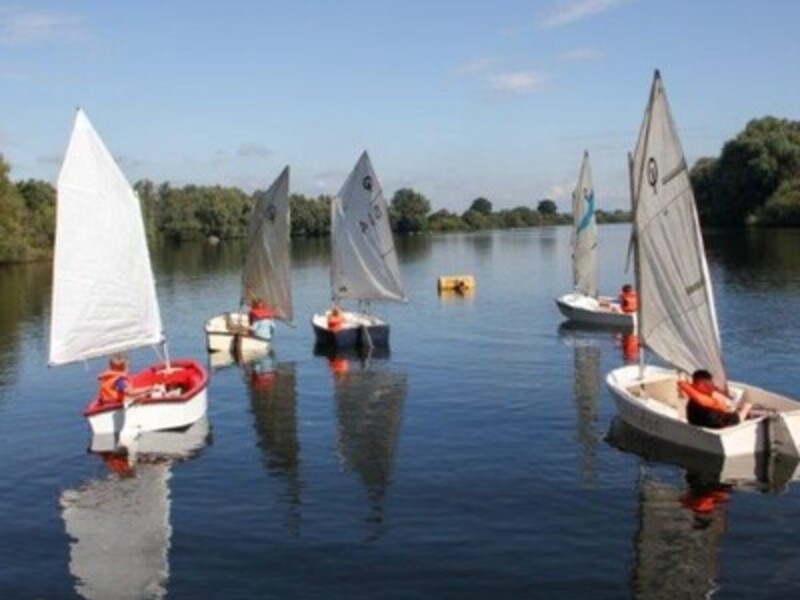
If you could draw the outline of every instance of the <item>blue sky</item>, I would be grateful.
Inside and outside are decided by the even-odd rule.
[[[388,196],[402,186],[423,192],[436,208],[463,211],[478,195],[489,198],[496,208],[530,205],[551,196],[566,210],[584,149],[589,149],[600,208],[627,207],[626,154],[635,143],[654,69],[660,67],[689,162],[714,154],[752,118],[768,115],[800,120],[800,3],[793,0],[455,0],[349,1],[141,0],[130,2],[102,0],[44,1],[0,2],[0,151],[12,165],[12,179],[40,178],[55,182],[77,104],[83,107],[132,182],[145,177],[158,182],[235,185],[250,191],[268,186],[286,163],[292,167],[292,191],[311,195],[336,192],[363,149],[368,149]]]

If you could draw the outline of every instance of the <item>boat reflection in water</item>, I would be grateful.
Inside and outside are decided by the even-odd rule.
[[[597,459],[597,449],[601,436],[597,430],[598,410],[598,397],[602,382],[600,367],[602,339],[597,335],[604,336],[608,333],[594,329],[583,329],[568,322],[559,326],[559,335],[565,344],[572,347],[574,352],[574,397],[577,419],[577,438],[581,448],[581,471],[584,483],[588,487],[594,487],[598,482]]]
[[[148,432],[142,433],[129,456],[115,453],[115,440],[113,436],[94,436],[90,450],[101,457],[111,471],[105,478],[89,481],[75,489],[64,490],[60,502],[67,535],[71,538],[69,570],[76,581],[76,594],[85,599],[118,599],[161,598],[166,595],[169,576],[169,552],[171,535],[169,482],[174,464],[192,457],[207,444],[210,437],[208,419],[204,417],[185,430]]]
[[[743,456],[731,458],[698,452],[647,436],[616,417],[606,440],[613,446],[623,451],[635,453],[645,460],[640,470],[638,486],[639,496],[638,524],[634,539],[635,550],[632,583],[634,597],[651,599],[705,598],[717,591],[721,568],[721,546],[726,527],[728,505],[736,491],[751,490],[773,493],[783,491],[796,477],[798,462],[783,456]],[[659,462],[681,467],[684,473],[683,482],[673,482],[658,466]]]
[[[370,526],[370,538],[376,538],[383,534],[384,507],[391,480],[402,421],[403,409],[408,390],[406,374],[389,370],[388,350],[357,353],[327,353],[321,348],[316,348],[314,353],[324,355],[328,360],[334,378],[338,436],[337,450],[343,467],[359,477],[366,490],[370,507],[370,513],[367,519]]]
[[[302,495],[302,483],[300,477],[300,446],[298,433],[296,372],[294,363],[277,363],[273,350],[251,357],[242,366],[248,385],[248,390],[259,446],[262,450],[264,463],[270,475],[285,481],[285,490],[279,502],[286,507],[286,529],[295,536],[300,534]]]

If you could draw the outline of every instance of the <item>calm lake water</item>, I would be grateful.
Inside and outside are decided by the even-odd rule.
[[[0,598],[632,598],[793,598],[800,590],[800,484],[781,479],[720,486],[719,476],[621,451],[606,441],[616,411],[602,378],[624,360],[622,342],[614,333],[563,328],[553,299],[572,287],[568,228],[418,237],[397,241],[410,303],[378,309],[392,324],[391,355],[348,359],[348,372],[335,374],[328,357],[315,355],[309,315],[329,304],[327,240],[294,243],[295,329],[279,326],[272,376],[255,378],[252,369],[233,365],[213,370],[209,394],[210,438],[186,461],[145,452],[132,477],[112,461],[86,450],[91,441],[81,412],[104,362],[47,369],[50,265],[0,267]],[[711,234],[707,242],[728,366],[733,377],[800,396],[800,230]],[[203,320],[237,305],[241,248],[230,243],[215,248],[195,246],[158,252],[154,259],[163,318],[173,356],[205,357]],[[613,294],[623,282],[628,227],[601,226],[601,289]],[[479,284],[473,297],[437,297],[436,276],[457,273],[474,274]],[[134,365],[145,366],[154,354],[143,350],[133,354]]]

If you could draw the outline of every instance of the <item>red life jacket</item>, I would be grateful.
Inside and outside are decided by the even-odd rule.
[[[128,377],[125,373],[119,371],[107,370],[98,375],[98,379],[100,383],[99,398],[101,402],[106,403],[122,402],[124,399],[124,393],[119,391],[116,386],[119,380]]]
[[[636,291],[632,290],[629,292],[622,292],[620,299],[621,303],[621,309],[623,313],[635,313],[638,309],[638,295]]]
[[[328,328],[332,331],[337,331],[343,326],[344,320],[343,316],[340,314],[335,314],[331,313],[328,315],[327,322]]]
[[[266,306],[258,306],[256,307],[252,307],[248,313],[248,317],[251,324],[255,322],[260,320],[273,318],[275,314],[273,310]]]
[[[728,414],[732,412],[728,404],[723,400],[714,396],[700,391],[690,383],[685,381],[678,381],[678,388],[688,397],[690,401],[706,409],[719,413]]]

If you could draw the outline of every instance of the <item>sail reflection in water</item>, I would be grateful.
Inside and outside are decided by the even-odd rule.
[[[333,355],[329,359],[334,376],[338,430],[338,452],[344,468],[357,474],[361,480],[368,494],[371,512],[368,521],[374,527],[370,537],[379,537],[384,519],[384,505],[391,479],[401,424],[404,404],[408,389],[406,374],[390,371],[386,362],[372,356],[362,361],[352,356]]]
[[[288,531],[296,535],[300,532],[302,496],[302,485],[299,474],[300,464],[300,448],[297,417],[297,389],[295,363],[276,363],[274,353],[270,351],[259,358],[246,363],[244,371],[248,379],[248,388],[255,427],[267,470],[270,475],[283,479],[287,485],[280,503],[286,505],[286,526]]]
[[[596,337],[599,333],[593,330],[583,330],[563,322],[559,329],[559,335],[565,344],[572,346],[574,353],[574,383],[575,405],[577,417],[577,438],[581,448],[581,471],[585,486],[593,487],[597,484],[598,478],[596,459],[599,437],[596,427],[598,415],[598,396],[601,383],[600,363],[601,355],[599,341]]]
[[[112,471],[106,478],[90,481],[75,489],[65,490],[61,496],[60,501],[67,534],[70,538],[70,571],[76,581],[76,593],[84,599],[120,599],[162,598],[166,595],[169,576],[169,552],[171,535],[169,482],[173,463],[190,457],[207,443],[209,436],[208,420],[204,417],[185,431],[144,433],[140,438],[135,464],[130,465],[127,458],[104,450],[113,447],[113,439],[92,439],[92,450],[98,452]]]

